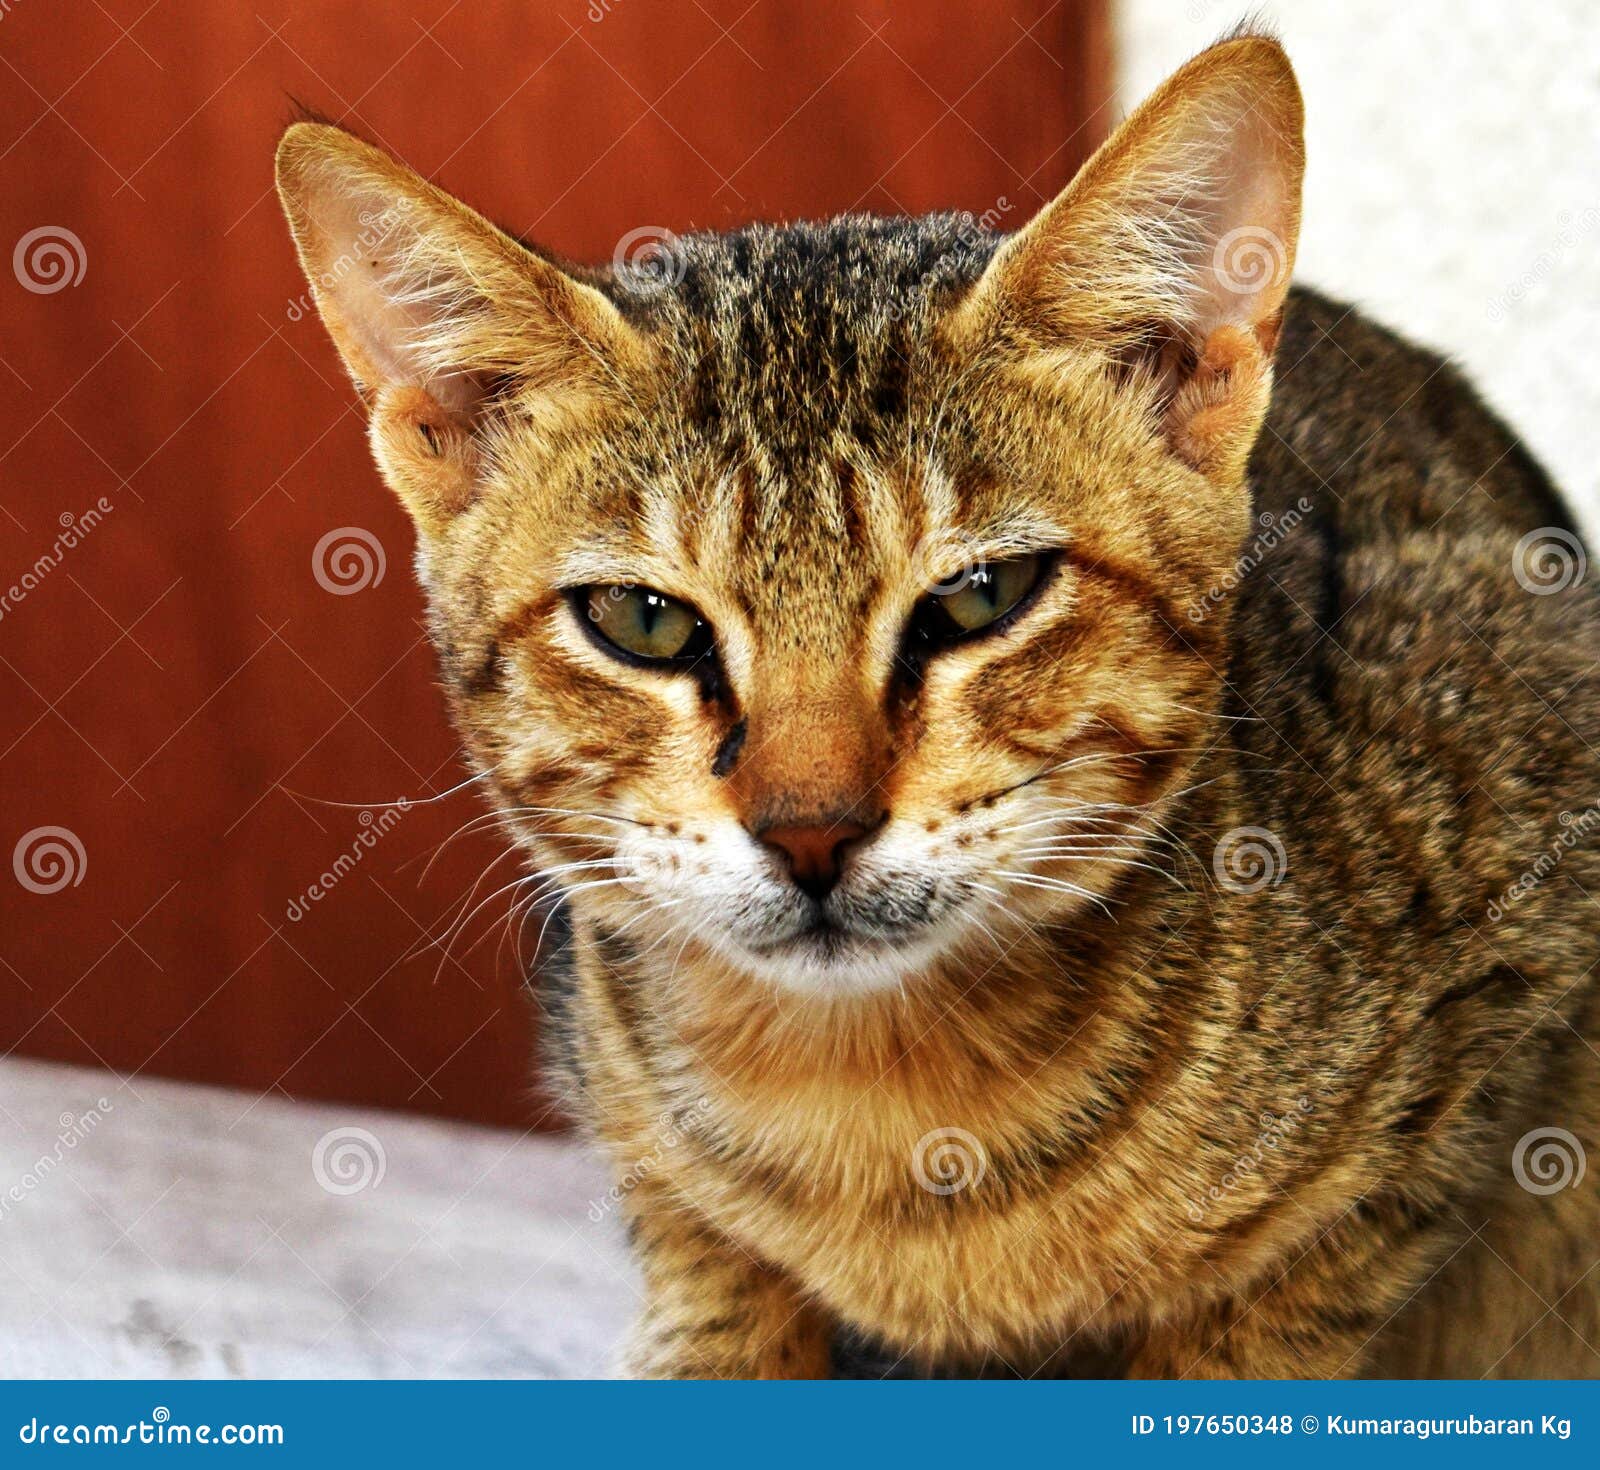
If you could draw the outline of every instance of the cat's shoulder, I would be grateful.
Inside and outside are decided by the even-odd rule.
[[[1299,286],[1289,298],[1278,350],[1273,404],[1252,462],[1252,480],[1262,510],[1280,513],[1304,498],[1333,501],[1340,527],[1348,540],[1390,539],[1395,533],[1446,525],[1464,534],[1554,527],[1578,535],[1573,514],[1532,453],[1480,396],[1463,371],[1445,355],[1411,341],[1351,305]]]
[[[1244,714],[1261,721],[1262,765],[1301,770],[1324,797],[1336,785],[1356,825],[1339,838],[1355,842],[1368,823],[1400,810],[1424,820],[1456,821],[1477,790],[1490,793],[1485,823],[1550,825],[1557,809],[1594,796],[1600,745],[1600,601],[1577,522],[1538,462],[1447,359],[1318,294],[1296,291],[1281,334],[1279,389],[1250,466],[1256,519],[1241,557],[1230,678]]]

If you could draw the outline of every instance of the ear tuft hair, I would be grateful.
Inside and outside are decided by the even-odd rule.
[[[1211,47],[1173,74],[1096,152],[1065,191],[1000,247],[978,287],[957,311],[954,331],[998,337],[1043,352],[1075,347],[1105,355],[1113,372],[1155,382],[1161,405],[1178,404],[1186,384],[1204,368],[1208,400],[1230,381],[1265,409],[1265,390],[1296,253],[1304,163],[1302,102],[1290,64],[1278,43],[1253,32]],[[1227,331],[1226,371],[1210,343]],[[1261,364],[1251,368],[1240,354],[1252,342]],[[1206,463],[1243,463],[1231,452]]]
[[[478,462],[466,442],[490,412],[513,398],[546,414],[581,411],[612,390],[626,370],[648,356],[645,345],[608,299],[375,148],[337,125],[302,120],[286,129],[277,152],[278,191],[318,307],[351,375],[374,414],[373,442],[381,467],[422,524],[435,524],[464,504],[462,476]],[[424,428],[452,452],[412,462]],[[426,485],[429,458],[452,472],[435,490]],[[404,422],[398,439],[382,414]]]

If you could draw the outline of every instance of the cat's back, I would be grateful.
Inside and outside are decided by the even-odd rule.
[[[1237,567],[1236,687],[1265,699],[1276,689],[1293,703],[1309,697],[1326,704],[1336,721],[1350,716],[1335,696],[1355,697],[1396,664],[1416,665],[1431,630],[1446,647],[1460,646],[1463,667],[1479,662],[1466,649],[1475,640],[1540,683],[1563,662],[1560,646],[1587,640],[1592,659],[1599,601],[1588,576],[1587,551],[1570,509],[1529,451],[1446,358],[1406,341],[1347,306],[1300,288],[1291,297],[1280,341],[1273,404],[1249,465],[1254,519]]]
[[[1495,660],[1540,687],[1571,661],[1586,671],[1596,653],[1597,601],[1580,532],[1566,503],[1526,447],[1486,405],[1455,366],[1330,298],[1299,288],[1290,297],[1278,351],[1274,401],[1250,462],[1254,520],[1238,560],[1234,684],[1243,697],[1307,719],[1306,702],[1322,707],[1331,731],[1358,727],[1356,704],[1393,678],[1428,676],[1446,689],[1450,665],[1465,673]],[[1536,697],[1532,686],[1512,697],[1516,704]]]
[[[1410,531],[1440,529],[1457,535],[1497,529],[1555,528],[1577,535],[1572,514],[1532,455],[1447,358],[1398,336],[1352,307],[1305,288],[1291,293],[1277,354],[1273,404],[1251,464],[1260,512],[1290,509],[1303,497],[1331,502],[1338,530],[1346,542],[1392,538]]]
[[[1600,604],[1575,519],[1536,461],[1451,364],[1325,297],[1298,290],[1291,299],[1279,351],[1274,403],[1250,464],[1256,522],[1240,557],[1231,667],[1236,739],[1259,772],[1250,797],[1262,825],[1281,828],[1297,841],[1304,877],[1320,870],[1331,893],[1373,895],[1372,919],[1393,905],[1395,925],[1415,932],[1416,914],[1401,923],[1420,880],[1444,917],[1476,917],[1576,819],[1600,800]],[[1583,893],[1566,882],[1546,885],[1520,909],[1577,909]],[[1583,843],[1563,864],[1566,878],[1600,877],[1600,844]]]
[[[1278,353],[1279,389],[1250,466],[1257,522],[1241,555],[1230,668],[1229,740],[1240,750],[1237,819],[1269,832],[1282,853],[1250,949],[1283,1013],[1261,1029],[1338,1038],[1318,1054],[1317,1086],[1355,1077],[1342,1113],[1345,1152],[1381,1158],[1396,1191],[1446,1177],[1492,1223],[1447,1262],[1374,1348],[1368,1371],[1387,1377],[1588,1373],[1591,1356],[1545,1317],[1549,1300],[1568,1302],[1579,1334],[1600,1320],[1600,1303],[1563,1242],[1592,1240],[1600,1199],[1589,1189],[1528,1193],[1508,1163],[1551,1126],[1588,1138],[1600,1113],[1600,932],[1592,898],[1600,875],[1600,597],[1574,517],[1530,454],[1449,363],[1323,297],[1295,293]],[[1462,1319],[1488,1325],[1482,1336],[1460,1332]]]

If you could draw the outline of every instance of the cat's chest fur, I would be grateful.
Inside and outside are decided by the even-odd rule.
[[[1283,1184],[1316,1171],[1326,1137],[1270,1068],[1220,1070],[1206,1060],[1239,1013],[1218,1013],[1215,1000],[1154,970],[1113,966],[1081,985],[1062,981],[1059,956],[1040,952],[1022,969],[1000,969],[966,994],[961,1025],[949,1024],[950,994],[862,1012],[849,1029],[821,1030],[791,1016],[738,1017],[724,996],[690,1008],[630,1004],[624,956],[584,957],[580,946],[578,1010],[602,1045],[586,1045],[588,1081],[607,1098],[603,1130],[622,1177],[670,1176],[672,1193],[755,1258],[782,1268],[839,1319],[925,1364],[999,1359],[1019,1368],[1061,1348],[1095,1348],[1136,1322],[1156,1303],[1203,1295],[1226,1279],[1199,1266],[1206,1253],[1226,1272],[1252,1272],[1306,1228],[1313,1215],[1284,1207]],[[1271,1126],[1271,1159],[1220,1203],[1205,1203],[1206,1189]],[[1210,1120],[1197,1138],[1196,1111]]]

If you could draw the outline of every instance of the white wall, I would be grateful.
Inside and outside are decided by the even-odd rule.
[[[1378,318],[1455,357],[1561,484],[1591,531],[1600,534],[1600,9],[1590,0],[1456,0],[1270,0],[1250,11],[1282,38],[1301,78],[1308,114],[1308,172],[1298,277],[1367,308]],[[1120,102],[1128,109],[1179,63],[1232,27],[1245,11],[1211,0],[1116,0]]]

